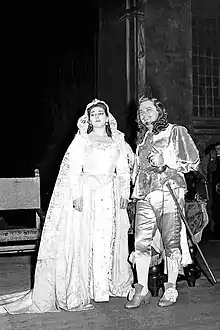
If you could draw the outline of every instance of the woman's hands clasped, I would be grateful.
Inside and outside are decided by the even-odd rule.
[[[81,197],[73,201],[73,206],[77,211],[82,212],[83,208],[83,198]]]

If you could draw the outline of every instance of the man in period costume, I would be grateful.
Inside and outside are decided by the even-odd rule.
[[[177,207],[165,183],[169,183],[177,198],[179,204],[184,210],[186,187],[184,173],[196,170],[199,164],[199,153],[192,139],[188,133],[186,128],[181,126],[170,124],[167,120],[167,114],[165,109],[161,103],[156,99],[150,99],[142,97],[139,103],[138,116],[139,134],[138,138],[134,174],[134,185],[133,198],[137,199],[136,217],[135,226],[135,250],[130,257],[131,262],[136,263],[137,279],[138,283],[135,286],[135,292],[133,298],[125,304],[125,308],[132,308],[139,307],[141,303],[150,303],[151,294],[148,289],[148,274],[151,261],[151,252],[156,243],[164,252],[166,269],[167,267],[168,282],[164,284],[164,291],[163,295],[159,301],[158,305],[162,307],[169,306],[176,302],[178,295],[176,284],[177,278],[180,268],[192,262],[189,251],[186,234],[186,229],[178,212]]]

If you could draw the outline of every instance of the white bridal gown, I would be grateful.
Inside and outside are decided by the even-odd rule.
[[[122,133],[118,133],[117,138],[110,144],[91,143],[88,136],[84,138],[78,133],[64,156],[51,200],[43,230],[35,274],[35,282],[33,290],[24,292],[7,295],[0,297],[0,313],[40,313],[61,310],[82,310],[92,308],[91,299],[99,302],[108,301],[110,296],[126,296],[130,290],[133,279],[131,268],[127,261],[128,257],[128,242],[127,237],[129,226],[129,222],[126,210],[119,207],[120,197],[129,198],[129,186],[130,178],[126,147]],[[73,200],[83,195],[83,213],[73,209]]]

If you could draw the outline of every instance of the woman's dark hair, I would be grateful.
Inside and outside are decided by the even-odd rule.
[[[98,107],[102,108],[104,111],[106,116],[109,117],[108,114],[108,110],[105,104],[101,102],[98,102],[87,109],[88,117],[89,118],[88,125],[87,134],[90,134],[93,130],[93,125],[91,124],[90,117],[91,111],[93,108]],[[106,132],[108,137],[112,137],[112,133],[109,122],[108,120],[106,123],[105,129],[106,127]]]

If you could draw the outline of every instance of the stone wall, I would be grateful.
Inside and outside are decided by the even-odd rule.
[[[192,68],[192,15],[198,15],[198,17],[213,17],[218,9],[218,0],[211,0],[211,6],[207,6],[203,1],[195,0],[158,0],[136,1],[137,8],[131,7],[134,2],[130,1],[131,11],[126,11],[126,1],[102,1],[99,36],[98,77],[98,96],[108,103],[119,124],[119,128],[126,133],[129,143],[135,130],[135,102],[137,97],[135,89],[138,65],[135,72],[135,58],[134,45],[135,25],[130,24],[130,45],[131,49],[130,58],[130,101],[128,105],[127,90],[128,82],[126,68],[127,53],[126,44],[126,22],[132,22],[135,15],[141,17],[140,12],[144,12],[144,26],[145,54],[141,54],[145,61],[146,78],[144,91],[149,95],[160,99],[166,106],[171,122],[186,126],[202,152],[206,145],[219,138],[219,126],[215,119],[206,120],[193,117],[193,91]],[[139,59],[140,48],[138,44],[136,58]],[[136,39],[140,38],[137,33]],[[138,84],[138,91],[141,90]]]
[[[219,72],[220,63],[220,4],[219,0],[202,1],[198,0],[192,0],[192,14],[195,21],[193,27],[192,41],[193,47],[193,78],[194,84],[193,88],[194,106],[195,110],[199,109],[200,117],[193,117],[193,125],[197,143],[202,154],[208,145],[213,144],[220,140],[220,70]],[[199,107],[195,108],[197,104]]]
[[[149,86],[153,97],[159,98],[166,106],[169,116],[171,122],[179,123],[185,126],[192,132],[192,101],[191,44],[191,23],[190,4],[188,0],[148,0],[145,5],[145,29],[146,51],[146,67],[147,83]]]

